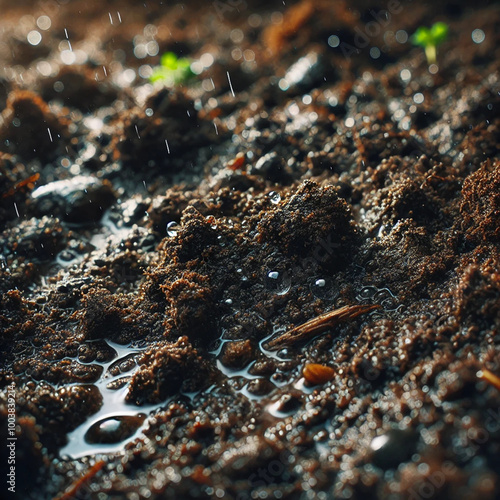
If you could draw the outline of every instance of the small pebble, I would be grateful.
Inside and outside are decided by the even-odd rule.
[[[247,388],[248,392],[257,396],[263,396],[268,394],[276,387],[270,381],[264,378],[257,378],[259,379],[254,379],[247,383]]]
[[[304,366],[303,371],[303,375],[305,379],[309,384],[314,385],[318,385],[323,384],[333,379],[335,374],[335,370],[330,367],[325,365],[312,363],[309,363]]]

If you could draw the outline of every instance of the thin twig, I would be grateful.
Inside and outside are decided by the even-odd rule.
[[[62,494],[54,500],[73,500],[75,496],[78,491],[83,485],[85,483],[97,474],[104,466],[107,462],[100,460],[95,463],[85,474],[78,479]]]
[[[486,381],[496,388],[496,389],[500,390],[500,377],[499,377],[490,371],[490,370],[484,368],[478,372],[477,376],[481,379]]]
[[[40,175],[39,173],[35,173],[29,177],[19,182],[12,187],[5,193],[2,196],[2,198],[6,198],[14,195],[16,191],[26,186],[31,187],[33,187],[29,185],[34,183],[39,179]]]
[[[302,324],[269,341],[265,347],[270,350],[276,350],[283,347],[292,345],[298,342],[310,339],[318,334],[334,327],[340,323],[353,319],[363,314],[382,307],[378,305],[355,305],[353,306],[345,306],[339,309],[325,313]]]

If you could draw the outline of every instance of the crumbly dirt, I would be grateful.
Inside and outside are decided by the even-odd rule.
[[[490,1],[407,2],[326,1],[184,3],[50,0],[8,3],[0,0],[0,107],[0,436],[7,442],[9,389],[14,382],[16,426],[16,492],[9,497],[26,500],[77,499],[287,498],[494,499],[500,495],[500,374],[500,155],[500,6]],[[326,312],[359,303],[381,307],[275,352],[266,349],[266,341]],[[148,74],[167,50],[203,63],[197,76],[172,88],[149,84]],[[83,457],[71,458],[62,453],[70,435],[105,406],[108,392],[121,390],[128,413],[92,426]],[[412,46],[404,36],[439,20],[449,23],[450,37],[438,50],[438,68],[428,68],[422,48]],[[98,445],[119,442],[114,451],[98,452]],[[485,33],[481,44],[471,39],[475,28]],[[2,444],[1,465],[7,468],[8,450]],[[314,373],[304,380],[303,369],[314,363]],[[3,482],[0,497],[10,494]]]

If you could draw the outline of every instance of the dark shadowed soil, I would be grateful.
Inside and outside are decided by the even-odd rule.
[[[273,1],[157,2],[54,0],[0,2],[0,386],[1,498],[118,500],[216,498],[235,499],[500,499],[500,8],[494,1],[462,2]],[[148,81],[163,52],[191,58],[196,75],[174,87]],[[420,26],[438,21],[449,23],[450,37],[438,49],[437,64],[429,67],[422,50],[407,39]],[[15,494],[6,478],[15,458]]]

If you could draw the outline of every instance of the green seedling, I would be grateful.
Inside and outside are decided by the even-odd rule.
[[[411,39],[414,44],[424,48],[428,64],[432,64],[436,63],[437,50],[437,46],[447,39],[449,28],[445,22],[436,22],[431,28],[419,27],[412,37]]]
[[[168,86],[173,86],[181,84],[190,79],[194,74],[191,69],[191,61],[187,58],[178,58],[176,54],[172,52],[168,52],[163,54],[160,60],[160,66],[154,68],[153,72],[150,78],[150,82],[161,82]]]

